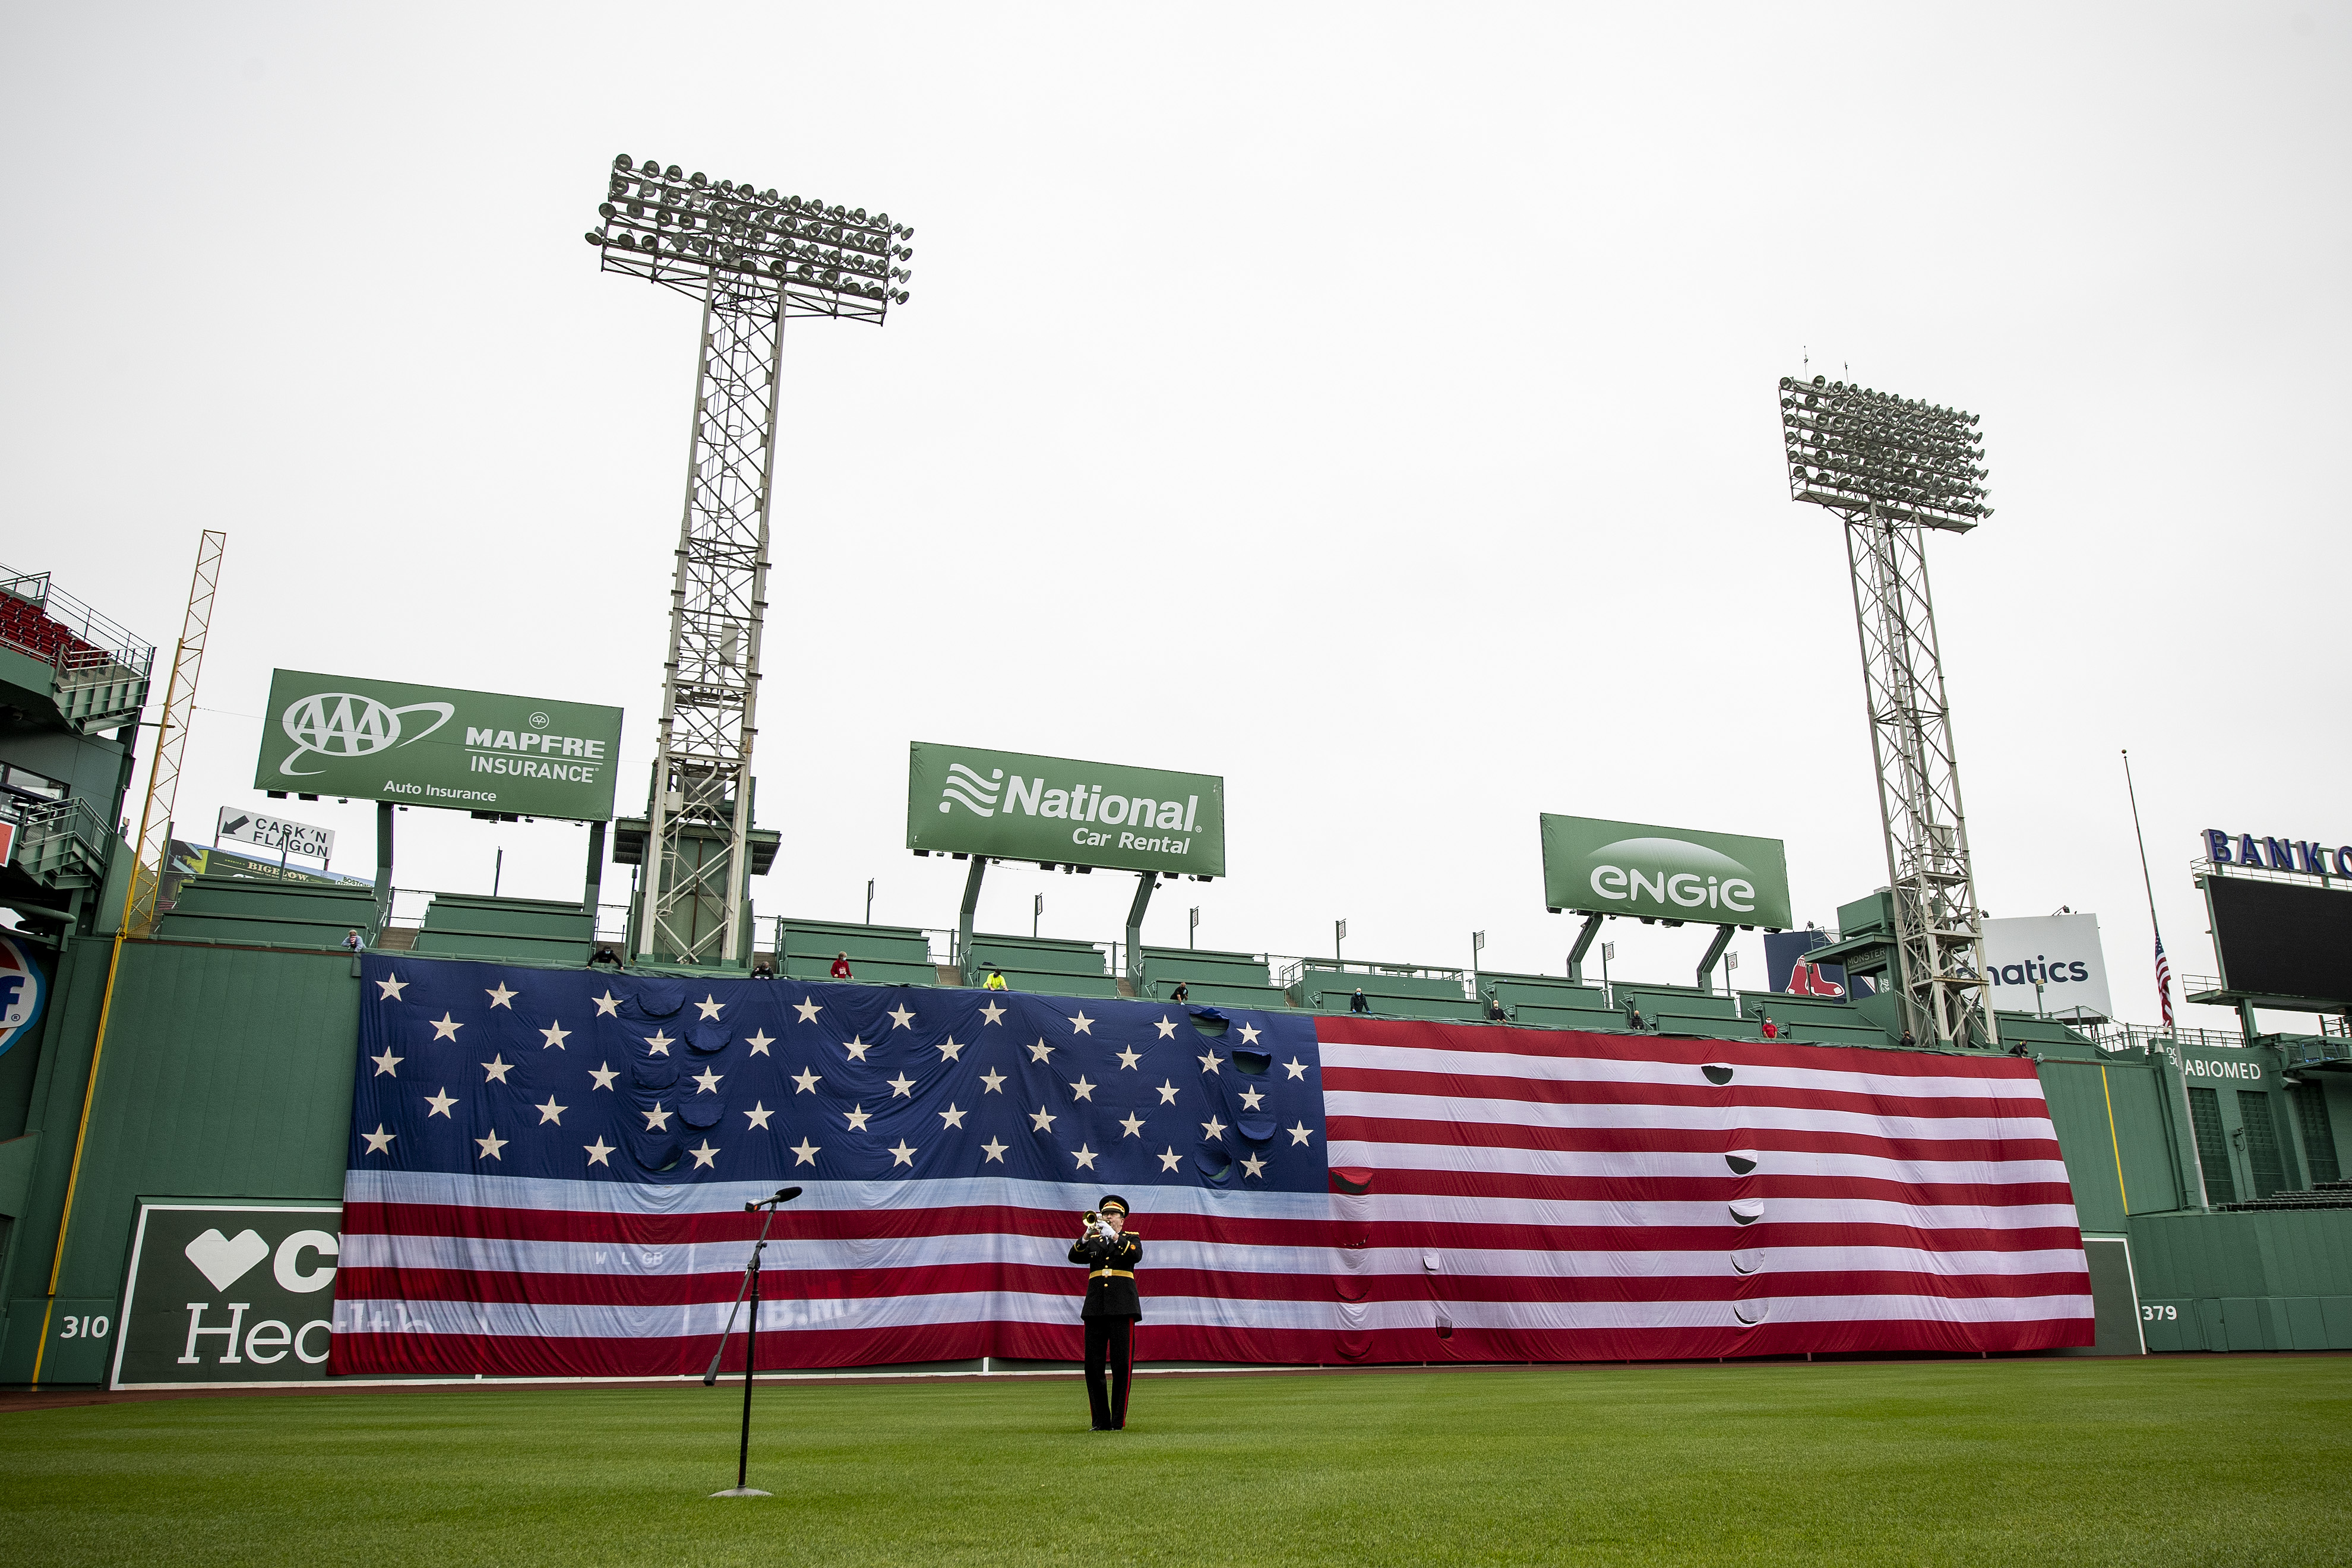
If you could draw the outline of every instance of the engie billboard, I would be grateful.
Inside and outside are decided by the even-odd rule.
[[[1546,906],[1554,910],[1780,929],[1791,923],[1783,841],[1633,823],[1542,814],[1540,822]]]
[[[910,849],[1206,877],[1225,874],[1223,777],[915,742],[910,746],[907,842]]]
[[[593,822],[612,817],[623,712],[616,708],[281,669],[274,673],[254,785],[257,788]]]
[[[2110,1018],[2114,1016],[2096,916],[2088,914],[2067,914],[2046,917],[1988,919],[1982,926],[1988,975],[1993,983],[1992,1002],[1997,1008],[2075,1021]]]

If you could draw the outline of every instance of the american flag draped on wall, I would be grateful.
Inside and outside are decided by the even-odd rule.
[[[1108,1190],[1129,1196],[1144,1248],[1141,1358],[1277,1363],[1613,1359],[1855,1351],[2009,1351],[2091,1342],[2090,1289],[2067,1178],[2032,1066],[2021,1059],[1244,1012],[1021,994],[559,972],[373,953],[366,960],[331,1366],[335,1373],[678,1374],[700,1372],[717,1343],[757,1221],[741,1205],[789,1183],[808,1190],[778,1215],[763,1276],[761,1365],[813,1367],[994,1356],[1076,1359],[1084,1272],[1064,1260],[1082,1210]]]

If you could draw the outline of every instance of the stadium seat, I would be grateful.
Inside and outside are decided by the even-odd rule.
[[[594,949],[593,917],[579,903],[466,894],[436,893],[410,949],[420,955],[572,966],[585,963]]]
[[[1361,988],[1371,1013],[1389,1016],[1466,1021],[1480,1017],[1484,1005],[1465,997],[1458,972],[1433,970],[1423,966],[1371,964],[1345,967],[1334,961],[1306,960],[1300,979],[1290,992],[1294,1005],[1322,1014],[1348,1014],[1351,1009],[1352,993]]]
[[[1641,1012],[1646,1025],[1660,1033],[1739,1039],[1761,1037],[1757,1020],[1740,1017],[1735,997],[1688,987],[1650,984],[1615,986],[1615,994],[1621,1008],[1629,1000]]]
[[[1106,949],[1087,942],[975,933],[966,972],[970,984],[980,984],[992,963],[1001,969],[1010,988],[1028,992],[1090,997],[1111,997],[1118,994],[1118,981],[1110,974]]]
[[[1136,994],[1142,999],[1167,999],[1179,981],[1186,984],[1190,1004],[1205,1006],[1283,1009],[1287,1006],[1287,993],[1271,983],[1265,961],[1261,955],[1202,950],[1147,947],[1143,948],[1143,977]]]
[[[1510,1023],[1521,1026],[1622,1032],[1625,1026],[1622,1011],[1611,1005],[1601,987],[1580,984],[1560,976],[1480,971],[1475,976],[1480,1016],[1484,1017],[1484,1000],[1491,994],[1502,1002]]]
[[[828,921],[785,917],[782,922],[782,952],[776,963],[779,976],[809,980],[828,980],[836,955],[846,952],[856,982],[866,984],[929,985],[938,984],[938,969],[931,960],[928,938],[920,929]]]
[[[190,877],[179,889],[172,908],[162,916],[156,934],[166,939],[257,946],[340,950],[352,929],[369,936],[378,922],[378,908],[371,887],[259,880],[240,876]]]

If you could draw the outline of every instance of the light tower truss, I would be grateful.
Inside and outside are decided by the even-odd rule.
[[[640,959],[736,964],[747,961],[751,935],[744,910],[748,876],[763,870],[774,841],[754,841],[751,768],[756,734],[760,647],[766,595],[780,349],[786,318],[810,315],[883,323],[890,305],[907,303],[911,230],[882,215],[786,195],[622,155],[614,161],[599,227],[586,233],[607,271],[625,273],[691,296],[702,304],[699,370],[685,504],[676,560],[662,708],[646,826],[640,834],[623,825],[615,858],[641,864],[640,898],[632,918],[632,946]]]
[[[1926,531],[1966,531],[1988,516],[1978,416],[1819,378],[1779,383],[1792,498],[1830,509],[1844,525],[1892,896],[1895,964],[1906,1026],[1923,1044],[1993,1046],[1997,1041],[1953,736],[1923,542]]]

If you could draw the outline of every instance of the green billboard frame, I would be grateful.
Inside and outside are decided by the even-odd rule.
[[[1650,920],[1786,930],[1793,923],[1783,840],[1546,813],[1540,816],[1545,903],[1550,910],[1638,917]]]
[[[916,851],[1207,878],[1225,875],[1225,826],[1223,777],[930,742],[911,742],[906,847]]]
[[[612,819],[624,713],[620,708],[279,668],[274,672],[254,782],[256,789],[595,823]]]

